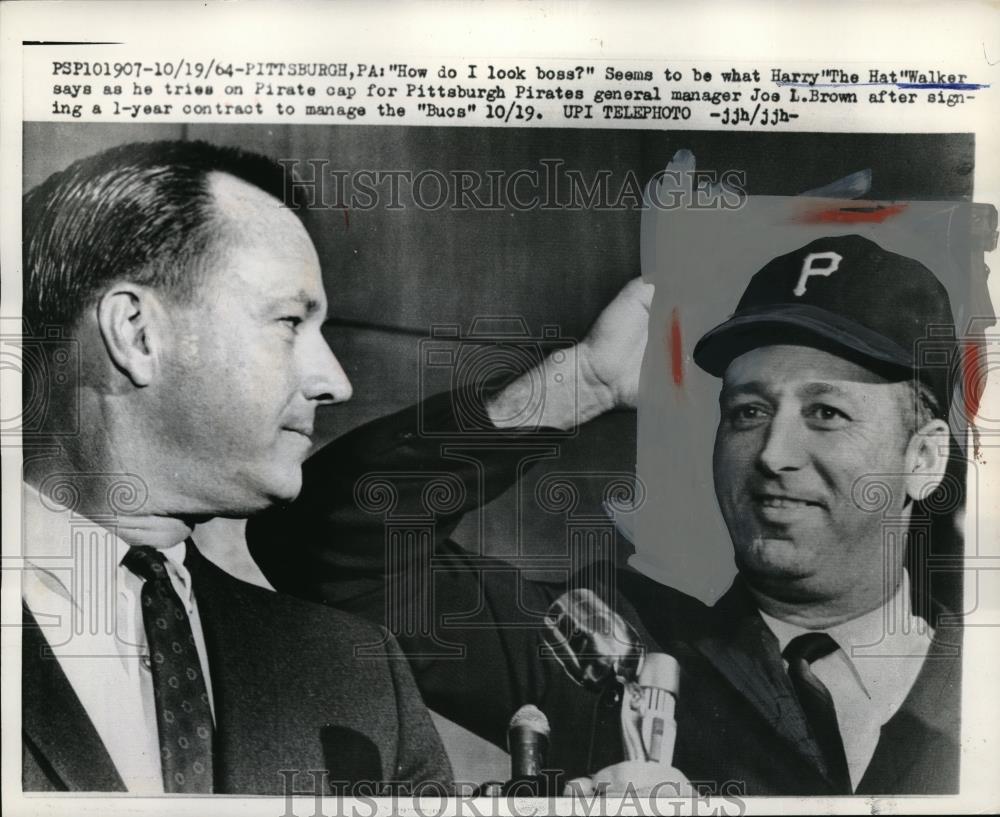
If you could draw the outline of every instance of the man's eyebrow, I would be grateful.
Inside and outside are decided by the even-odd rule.
[[[748,381],[748,382],[731,385],[723,385],[719,395],[719,399],[720,403],[736,397],[748,394],[753,394],[767,396],[771,391],[763,381]]]
[[[820,397],[826,395],[832,395],[845,397],[849,395],[847,391],[840,387],[831,383],[819,381],[806,383],[797,390],[798,394],[803,397]]]
[[[736,384],[729,386],[724,385],[719,395],[720,404],[738,397],[748,395],[756,395],[766,398],[773,396],[774,390],[765,381],[748,381],[748,382]],[[850,398],[851,394],[843,388],[835,384],[824,381],[812,381],[804,384],[795,389],[795,394],[800,399],[812,399],[825,396],[835,396],[843,398]]]
[[[320,301],[310,296],[303,289],[293,295],[277,298],[271,301],[271,307],[275,309],[283,308],[288,305],[294,305],[301,306],[305,309],[306,313],[310,315],[320,311],[321,307]]]

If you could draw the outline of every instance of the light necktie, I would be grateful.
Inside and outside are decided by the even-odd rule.
[[[123,565],[144,580],[141,593],[143,618],[150,656],[164,789],[168,793],[211,793],[213,788],[212,743],[213,721],[206,684],[187,612],[171,583],[163,554],[157,549],[146,546],[132,546],[123,559]]]
[[[816,632],[797,636],[786,646],[783,655],[788,663],[789,675],[814,737],[820,748],[827,767],[827,774],[840,793],[853,793],[834,703],[828,689],[811,670],[811,663],[840,649],[835,640],[826,633]]]

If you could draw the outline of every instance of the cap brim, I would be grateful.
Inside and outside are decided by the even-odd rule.
[[[741,313],[706,333],[695,346],[693,356],[695,363],[708,373],[721,377],[732,360],[744,353],[760,346],[785,342],[793,344],[812,343],[822,348],[846,352],[847,356],[882,365],[913,370],[913,353],[880,334],[852,320],[814,305],[775,305]]]

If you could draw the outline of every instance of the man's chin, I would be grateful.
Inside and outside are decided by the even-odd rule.
[[[272,506],[287,504],[295,500],[301,492],[303,482],[301,468],[296,468],[294,474],[290,473],[283,475],[281,479],[274,479],[268,487],[266,499],[258,510],[262,511]]]
[[[272,498],[271,505],[282,505],[291,503],[301,494],[301,480],[294,487],[290,487],[275,494]]]
[[[793,540],[786,538],[756,536],[736,557],[737,564],[741,572],[762,580],[772,580],[783,581],[807,579],[814,572],[811,568],[809,554]]]

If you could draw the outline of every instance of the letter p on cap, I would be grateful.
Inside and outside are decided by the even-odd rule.
[[[830,250],[816,253],[810,253],[804,259],[801,273],[796,286],[793,291],[794,296],[801,297],[806,291],[806,282],[810,276],[829,276],[838,269],[843,256]],[[824,261],[829,262],[822,266],[814,266],[815,261]]]

